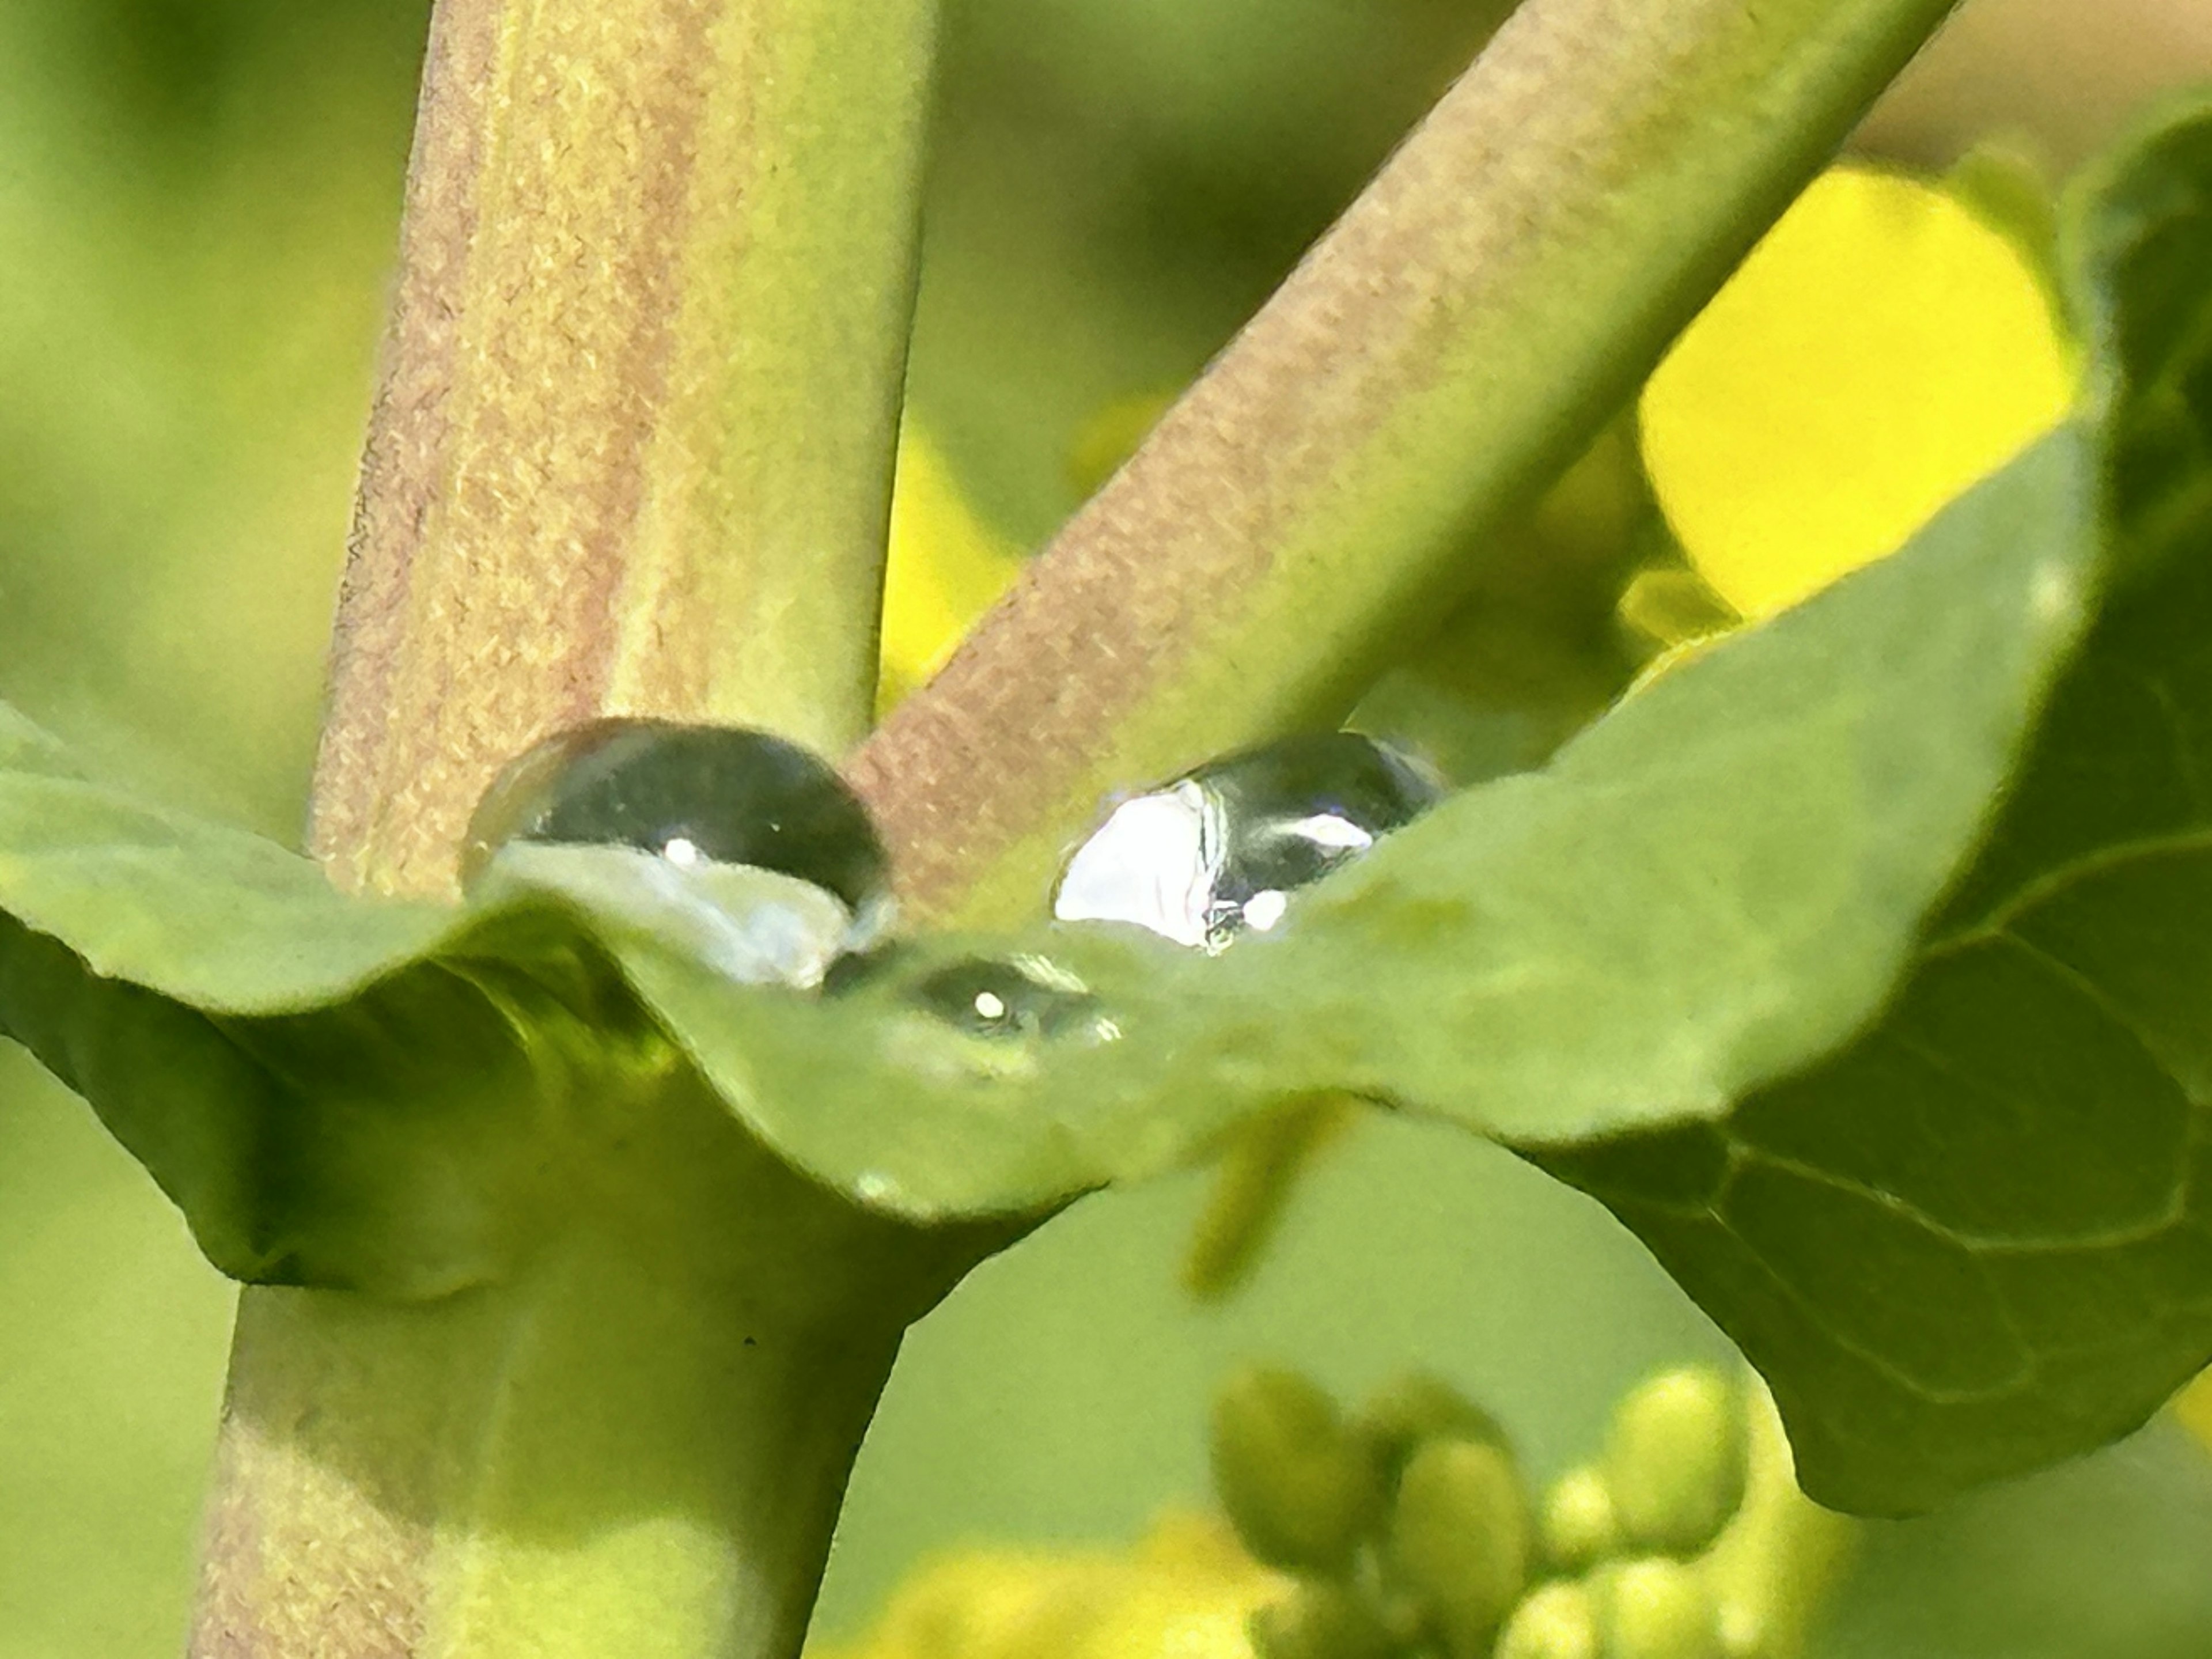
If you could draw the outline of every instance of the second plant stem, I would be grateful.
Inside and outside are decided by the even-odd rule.
[[[1110,797],[1242,745],[1343,718],[1366,684],[1464,589],[1494,537],[1629,399],[1667,346],[1952,8],[1951,0],[1528,0],[1358,201],[924,692],[903,702],[864,745],[850,769],[896,853],[910,915],[993,926],[1034,915],[1065,848]]]

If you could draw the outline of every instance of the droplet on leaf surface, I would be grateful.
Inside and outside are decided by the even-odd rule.
[[[1058,920],[1132,922],[1184,945],[1218,951],[1247,931],[1269,932],[1284,919],[1291,895],[1370,848],[1378,837],[1410,822],[1441,798],[1442,785],[1408,757],[1362,734],[1339,732],[1299,736],[1223,757],[1164,786],[1122,802],[1070,859],[1054,899]]]
[[[612,717],[568,730],[538,744],[510,764],[486,793],[472,819],[463,857],[464,883],[476,893],[500,880],[566,893],[599,915],[620,916],[744,981],[815,985],[840,954],[866,947],[889,923],[889,859],[863,805],[825,762],[797,745],[759,731]]]
[[[828,763],[796,744],[754,730],[617,717],[594,720],[547,738],[508,765],[485,793],[471,823],[464,875],[480,868],[498,848],[520,840],[548,844],[618,846],[660,854],[682,866],[711,862],[766,868],[811,882],[836,896],[856,914],[881,900],[888,881],[888,858],[864,806]]]
[[[1024,955],[1002,959],[979,957],[940,968],[915,983],[913,993],[924,1006],[957,1029],[976,1037],[1010,1039],[1100,1034],[1103,1018],[1102,1003],[1080,981],[1041,957]]]

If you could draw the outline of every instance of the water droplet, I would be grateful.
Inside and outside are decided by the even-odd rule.
[[[1079,978],[1042,957],[1024,954],[1002,960],[977,957],[935,970],[916,981],[911,990],[915,1000],[936,1016],[968,1035],[992,1039],[1053,1038],[1081,1034],[1103,1042],[1118,1035],[1118,1028],[1103,1018],[1100,1001]]]
[[[1269,932],[1284,920],[1291,894],[1371,848],[1376,838],[1411,821],[1442,797],[1442,784],[1410,759],[1359,733],[1334,732],[1302,736],[1223,757],[1164,786],[1124,801],[1071,858],[1054,898],[1059,920],[1132,921],[1184,945],[1218,951],[1247,930]]]
[[[890,921],[888,858],[864,807],[827,763],[790,742],[756,731],[616,717],[595,721],[544,741],[507,766],[484,796],[472,819],[463,857],[464,883],[477,892],[494,875],[567,893],[601,913],[624,915],[745,982],[817,983],[840,954],[867,946]]]
[[[487,791],[472,819],[464,854],[464,878],[475,874],[498,848],[514,842],[627,847],[659,854],[683,866],[710,862],[775,870],[825,888],[856,913],[880,897],[887,884],[888,858],[863,805],[827,763],[800,746],[758,731],[616,716],[588,722],[543,741],[507,766]]]

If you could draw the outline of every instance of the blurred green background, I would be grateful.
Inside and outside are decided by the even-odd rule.
[[[426,5],[408,0],[26,0],[0,9],[0,693],[149,789],[289,839],[300,822],[328,624],[384,300]],[[1202,1492],[1205,1397],[1231,1358],[1273,1353],[1350,1390],[1413,1362],[1440,1368],[1498,1410],[1542,1474],[1589,1449],[1613,1395],[1652,1364],[1725,1346],[1606,1216],[1503,1154],[1433,1127],[1367,1126],[1297,1195],[1284,1238],[1247,1294],[1218,1311],[1192,1306],[1174,1273],[1202,1190],[1194,1176],[1090,1202],[979,1274],[913,1337],[863,1460],[824,1595],[827,1627],[854,1629],[920,1553],[973,1537],[1127,1538],[1162,1504]],[[949,0],[945,91],[931,185],[912,401],[985,517],[1032,545],[1076,503],[1069,452],[1103,404],[1180,384],[1201,366],[1474,51],[1501,8],[1492,0]],[[231,1301],[150,1187],[70,1097],[0,1050],[0,1659],[147,1659],[179,1650]],[[1876,1535],[1822,1650],[1840,1659],[2199,1658],[2212,1647],[2212,1460],[2163,1425],[2111,1454]],[[2089,19],[2039,0],[1987,0],[1873,129],[1881,144],[1938,163],[1991,124],[2030,122],[2055,167],[2077,160],[2158,78],[2212,71],[2212,34],[2196,1],[2115,0]]]

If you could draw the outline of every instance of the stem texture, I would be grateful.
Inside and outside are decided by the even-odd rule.
[[[418,894],[447,891],[471,806],[501,763],[547,732],[607,711],[750,723],[838,750],[861,732],[872,700],[881,565],[911,291],[933,0],[438,0],[410,179],[398,289],[341,605],[310,841],[341,885]],[[865,1214],[771,1158],[681,1066],[652,1097],[609,1103],[605,1152],[554,1233],[513,1280],[434,1303],[399,1304],[337,1291],[247,1288],[241,1303],[191,1652],[197,1659],[784,1659],[798,1652],[848,1470],[903,1328],[1008,1231],[909,1229]]]
[[[512,1279],[430,1303],[403,1304],[329,1291],[250,1289],[242,1301],[192,1655],[198,1659],[787,1659],[799,1652],[848,1472],[905,1328],[1001,1236],[969,1228],[926,1234],[860,1212],[798,1176],[748,1138],[701,1085],[680,1070],[662,1092],[607,1119],[615,1131],[559,1233]]]
[[[1274,297],[924,691],[907,699],[855,756],[850,769],[898,855],[909,915],[997,924],[1033,915],[1065,848],[1109,797],[1239,745],[1340,718],[1389,656],[1469,582],[1469,551],[1575,456],[1951,8],[1940,0],[1529,0]]]
[[[435,15],[410,188],[396,313],[370,435],[339,620],[310,840],[343,884],[416,892],[445,889],[469,808],[504,761],[550,731],[610,711],[762,725],[834,753],[860,735],[871,706],[890,468],[914,279],[915,216],[934,0],[441,0]]]

